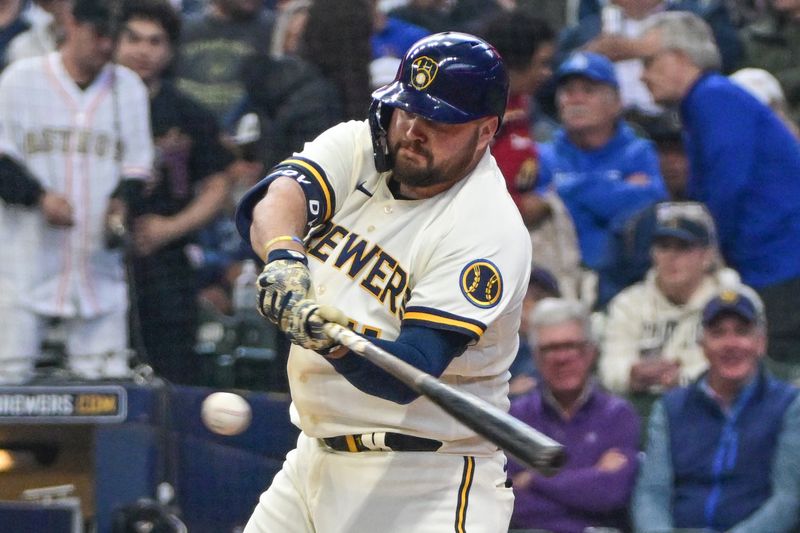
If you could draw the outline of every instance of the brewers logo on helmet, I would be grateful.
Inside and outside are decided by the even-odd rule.
[[[399,108],[435,122],[456,124],[472,121],[483,117],[494,116],[499,117],[498,128],[504,117],[508,94],[508,75],[500,55],[490,44],[475,36],[457,32],[445,32],[432,35],[419,40],[407,51],[393,82],[373,92],[369,115],[376,167],[381,172],[392,167],[385,140],[392,109]]]
[[[419,90],[423,90],[431,84],[435,77],[438,71],[438,64],[432,59],[426,56],[422,56],[414,60],[412,64],[412,75],[411,84]]]
[[[502,120],[505,111],[508,91],[508,76],[501,57],[491,45],[475,36],[456,32],[444,32],[421,39],[408,50],[393,82],[375,91],[372,98],[388,106],[401,108],[434,121],[448,123],[463,123],[487,116],[497,116]]]

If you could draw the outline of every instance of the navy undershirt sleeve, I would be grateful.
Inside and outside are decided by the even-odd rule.
[[[393,341],[369,338],[371,342],[417,368],[436,377],[440,376],[454,358],[462,354],[471,340],[468,336],[460,333],[421,326],[409,326],[403,326],[397,339]],[[400,404],[408,404],[420,396],[396,378],[387,373],[366,359],[348,350],[346,355],[338,359],[329,360],[336,370],[353,385],[363,392]]]
[[[30,207],[36,204],[44,193],[44,189],[28,171],[24,166],[7,156],[0,156],[0,199],[9,204],[17,204]]]

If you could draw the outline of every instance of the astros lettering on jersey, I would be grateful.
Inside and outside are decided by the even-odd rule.
[[[15,280],[20,291],[21,304],[31,311],[45,315],[67,317],[95,317],[113,310],[127,309],[127,292],[120,252],[104,248],[105,213],[111,195],[123,177],[144,179],[150,176],[153,154],[149,117],[140,111],[149,107],[146,89],[136,74],[121,66],[107,64],[89,86],[81,90],[65,70],[60,54],[55,52],[45,56],[17,61],[8,67],[0,82],[0,151],[21,161],[45,189],[66,196],[74,211],[75,226],[68,230],[48,226],[39,211],[11,206],[2,206],[0,231],[6,250],[21,255],[0,260],[0,277]]]

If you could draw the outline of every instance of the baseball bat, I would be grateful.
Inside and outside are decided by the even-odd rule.
[[[453,417],[513,456],[521,462],[547,476],[557,473],[565,461],[566,456],[562,445],[498,408],[472,394],[454,388],[411,365],[338,324],[328,322],[323,328],[329,337],[392,375],[416,392],[428,398]]]

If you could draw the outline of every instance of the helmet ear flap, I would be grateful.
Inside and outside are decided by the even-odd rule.
[[[388,130],[393,108],[390,106],[385,106],[380,100],[374,99],[370,106],[368,118],[372,140],[374,161],[376,169],[379,173],[388,171],[393,167],[393,163],[388,144]]]

